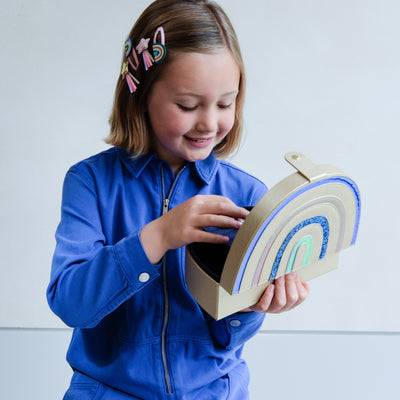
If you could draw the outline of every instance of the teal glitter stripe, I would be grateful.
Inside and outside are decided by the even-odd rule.
[[[286,270],[286,274],[291,272],[293,268],[295,259],[296,259],[297,253],[300,247],[304,244],[306,245],[306,250],[307,248],[306,254],[303,261],[303,266],[306,266],[308,263],[312,252],[313,246],[313,242],[314,244],[313,238],[311,235],[307,235],[307,236],[303,238],[297,243],[293,249],[288,262]]]

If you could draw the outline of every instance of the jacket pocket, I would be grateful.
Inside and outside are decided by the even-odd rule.
[[[80,373],[76,371],[73,375],[70,386],[64,396],[63,400],[95,400],[101,384],[85,375]]]

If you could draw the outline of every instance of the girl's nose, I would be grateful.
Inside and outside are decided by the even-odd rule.
[[[200,113],[197,121],[196,126],[197,131],[206,133],[215,132],[217,131],[218,124],[217,115],[214,111],[210,109],[206,109]]]

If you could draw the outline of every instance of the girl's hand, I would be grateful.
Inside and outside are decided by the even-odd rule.
[[[229,239],[228,237],[209,232],[204,231],[203,228],[208,227],[231,228],[239,229],[243,221],[250,212],[245,209],[237,206],[229,199],[223,196],[211,195],[197,195],[172,209],[162,216],[146,225],[142,230],[140,236],[143,247],[149,259],[153,263],[157,263],[168,250],[182,247],[193,242],[226,243]]]
[[[275,283],[268,286],[257,304],[256,304],[242,311],[247,312],[253,311],[265,313],[279,313],[291,310],[301,304],[308,296],[310,289],[309,285],[301,281],[297,273],[298,272],[291,272],[276,279]]]

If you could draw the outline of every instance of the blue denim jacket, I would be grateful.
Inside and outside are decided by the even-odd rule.
[[[263,321],[264,315],[256,313],[238,313],[217,321],[206,314],[188,292],[185,281],[185,249],[169,250],[165,257],[165,264],[151,265],[142,247],[139,235],[143,226],[160,216],[167,197],[169,210],[197,194],[214,194],[227,196],[240,206],[253,206],[268,190],[261,182],[229,163],[216,160],[212,155],[205,160],[188,164],[176,178],[168,165],[151,153],[134,159],[121,149],[112,148],[75,165],[67,173],[64,181],[61,220],[56,233],[56,246],[47,296],[50,307],[68,325],[75,328],[66,358],[75,372],[65,399],[177,399],[181,400],[206,399],[247,399],[248,369],[241,357],[243,344],[256,333]]]

